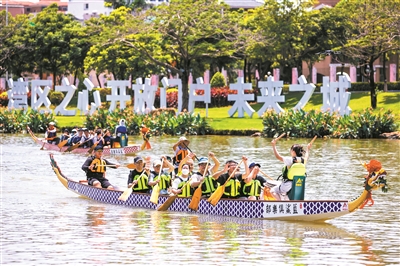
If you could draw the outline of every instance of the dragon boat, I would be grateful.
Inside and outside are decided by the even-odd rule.
[[[44,149],[54,151],[65,152],[69,152],[79,154],[84,154],[89,152],[90,148],[81,148],[79,147],[74,149],[68,150],[71,146],[67,146],[59,147],[58,145],[49,143],[46,140],[38,138],[32,131],[29,127],[27,127],[27,131],[34,141],[38,144]],[[134,145],[117,148],[104,148],[103,151],[103,155],[132,155],[142,150],[143,145],[137,144]]]
[[[176,197],[172,204],[168,206],[168,211],[190,213],[196,213],[205,215],[220,216],[266,220],[313,221],[321,222],[342,216],[350,213],[358,209],[362,209],[366,205],[373,206],[372,191],[381,188],[383,192],[387,192],[386,175],[386,171],[382,169],[380,162],[372,160],[369,164],[364,165],[368,171],[368,175],[365,176],[364,189],[360,196],[350,201],[346,200],[300,200],[280,201],[260,200],[254,201],[250,200],[230,199],[221,198],[215,206],[209,203],[205,198],[201,198],[197,210],[193,211],[189,206],[191,202],[191,198],[184,198]],[[125,192],[117,188],[110,190],[89,186],[86,181],[75,181],[65,176],[55,160],[53,155],[50,153],[50,163],[53,170],[59,180],[67,189],[72,191],[81,196],[98,202],[136,208],[143,208],[161,211],[163,205],[172,197],[168,196],[160,195],[157,204],[151,203],[151,194],[139,193],[131,193],[125,201],[118,198]]]

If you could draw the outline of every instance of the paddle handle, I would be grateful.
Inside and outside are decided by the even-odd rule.
[[[274,179],[270,177],[270,176],[265,173],[260,169],[259,172],[260,170],[260,174],[261,173],[269,179],[271,180],[275,180]]]
[[[185,147],[192,153],[193,153],[191,149],[183,142],[182,142]],[[198,158],[195,154],[195,158],[197,159],[198,162],[200,160]]]
[[[286,135],[286,133],[282,133],[276,140],[277,141]]]
[[[243,158],[237,166],[236,166],[234,170],[226,181],[223,186],[225,187],[229,180],[233,177],[236,172],[237,168],[240,166],[243,161]]]
[[[314,136],[315,137],[311,140],[310,144],[314,144],[312,143],[316,140],[317,136],[318,135]]]

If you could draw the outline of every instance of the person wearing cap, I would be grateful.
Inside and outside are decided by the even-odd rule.
[[[82,138],[83,134],[83,132],[82,128],[80,128],[77,130],[77,134],[73,135],[75,136],[73,137],[71,142],[71,146],[77,144],[77,143],[81,143]]]
[[[175,165],[176,172],[178,172],[177,168],[178,168],[180,163],[189,153],[189,151],[188,146],[190,142],[186,137],[183,136],[179,138],[178,142],[173,145],[173,149],[174,153],[173,161],[174,167]]]
[[[260,198],[260,193],[261,195],[263,185],[267,181],[262,176],[258,175],[261,165],[257,163],[253,162],[249,165],[249,169],[250,173],[246,178],[242,179],[241,184],[241,194],[240,198],[242,198],[252,200],[256,200]]]
[[[261,169],[260,171],[261,165],[259,163],[253,162],[249,165],[249,168],[250,174],[253,170],[254,169],[256,173],[255,174],[255,179],[259,181],[262,186],[266,186],[265,185],[267,181],[264,177],[260,175],[261,171]],[[256,167],[258,168],[255,168]]]
[[[174,173],[177,174],[181,173],[183,165],[188,165],[189,167],[189,176],[191,176],[194,172],[194,162],[193,158],[197,157],[195,156],[197,155],[193,153],[189,153],[187,156],[180,161],[178,168],[175,168],[175,169]]]
[[[71,130],[71,134],[66,145],[67,146],[72,146],[72,142],[73,138],[77,135],[77,129],[75,128]]]
[[[94,136],[93,137],[92,141],[94,146],[95,144],[96,146],[97,147],[104,147],[104,141],[102,133],[102,130],[101,129],[97,129]]]
[[[57,130],[54,122],[50,122],[47,129],[46,128],[45,137],[45,141],[46,139],[48,143],[52,144],[56,144],[56,145],[60,142],[60,138],[58,137],[57,136]]]
[[[93,145],[92,141],[92,137],[89,133],[89,129],[85,128],[83,128],[83,133],[82,137],[80,141],[82,144],[78,147],[85,148],[89,148]]]
[[[224,185],[226,182],[224,194],[223,193],[222,198],[238,198],[240,195],[241,181],[246,178],[250,174],[247,161],[247,157],[242,156],[242,160],[245,167],[245,173],[240,173],[240,169],[237,162],[233,160],[228,160],[225,164],[225,168],[215,173],[213,176],[217,180],[220,185]],[[232,174],[232,176],[229,180],[229,178]],[[236,172],[234,172],[235,170],[236,168]]]
[[[115,134],[116,136],[114,140],[114,142],[119,143],[121,147],[123,147],[127,146],[128,141],[127,132],[128,132],[127,128],[125,124],[125,119],[120,119],[119,124],[116,128],[115,130]]]
[[[188,184],[186,183],[190,181],[189,177],[190,173],[189,165],[185,164],[182,167],[182,171],[176,175],[175,179],[173,180],[171,188],[171,192],[179,197],[190,197],[193,195],[194,189]]]
[[[171,174],[174,170],[174,166],[169,162],[165,156],[161,156],[161,160],[157,160],[153,162],[153,171],[151,171],[148,184],[150,187],[154,187],[157,184],[159,184],[160,192],[161,195],[168,195],[168,188],[170,187],[171,183]],[[166,171],[165,169],[166,166]]]
[[[105,129],[104,132],[103,137],[104,145],[103,147],[111,148],[112,146],[113,138],[109,129]]]
[[[149,188],[148,181],[150,173],[150,170],[148,166],[150,162],[148,157],[145,166],[144,161],[142,157],[138,156],[134,158],[134,161],[135,169],[131,170],[128,177],[128,188],[132,188],[133,192],[144,193],[149,193]]]
[[[87,179],[89,185],[99,188],[106,188],[110,190],[114,190],[114,188],[109,181],[105,176],[107,167],[117,168],[121,165],[117,164],[114,164],[105,159],[102,158],[103,150],[101,147],[96,147],[95,150],[94,155],[89,156],[86,160],[82,166],[82,170],[86,172]]]
[[[64,131],[60,139],[61,142],[69,139],[70,138],[69,131],[68,129],[64,129]]]
[[[198,171],[191,176],[192,180],[191,181],[191,188],[197,188],[201,184],[202,197],[208,197],[218,188],[219,184],[216,179],[212,176],[219,169],[220,163],[215,156],[213,152],[209,152],[208,157],[200,157],[198,161]],[[208,158],[212,158],[214,164],[211,168]]]

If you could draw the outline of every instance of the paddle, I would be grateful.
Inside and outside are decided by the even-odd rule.
[[[200,183],[198,187],[193,194],[190,204],[189,203],[189,208],[195,211],[199,210],[198,209],[198,207],[202,194],[202,185],[204,181],[205,175],[208,171],[208,167],[210,158],[209,157],[206,165],[205,170],[203,174],[203,182]]]
[[[168,210],[168,209],[172,204],[178,196],[179,195],[172,195],[174,196],[170,196],[159,208],[156,209],[159,211],[164,211]],[[182,187],[181,189],[183,189],[189,184],[192,179],[191,177]]]
[[[118,200],[125,201],[129,198],[128,197],[132,194],[133,190],[133,184],[132,186],[127,188],[121,195],[118,199]],[[137,180],[138,181],[140,180],[143,175],[144,177],[144,175],[146,172],[144,169],[142,173]]]
[[[119,166],[122,167],[126,167],[130,169],[135,169],[135,164],[133,163],[125,165],[123,165]],[[102,165],[108,167],[112,167],[116,165]]]
[[[286,133],[282,133],[276,140],[277,141],[282,138],[282,137],[286,135]]]
[[[40,149],[40,150],[44,150],[44,147],[46,143],[46,139],[44,139],[43,142],[43,144],[41,148]]]
[[[183,144],[190,152],[194,154],[188,146],[183,142],[182,141]],[[197,159],[198,162],[200,160],[198,158],[195,154],[195,158]]]
[[[92,147],[88,150],[88,154],[91,154],[93,151],[97,146],[99,142],[98,140],[96,143],[92,145]]]
[[[82,145],[87,142],[93,139],[94,138],[91,138],[87,140],[82,143],[80,141],[77,143],[69,147],[69,148],[64,151],[65,152],[70,152],[77,148],[81,145]]]
[[[159,188],[158,182],[153,188],[150,199],[150,203],[151,202],[155,204],[158,204],[158,200],[160,191],[160,186]],[[163,160],[162,158],[161,165],[158,177],[159,181],[161,177],[162,167],[164,162],[164,158]]]
[[[315,140],[317,137],[317,135],[315,136],[314,137],[311,141],[310,144],[312,144]]]
[[[271,180],[275,180],[272,178],[261,170],[260,168],[259,171],[261,173],[266,177]]]
[[[237,169],[243,161],[242,159],[239,164],[236,166],[234,170],[224,184],[224,185],[218,187],[214,192],[209,198],[210,199],[206,200],[214,206],[218,203],[223,194],[225,190],[225,187],[230,179],[235,175]]]
[[[67,139],[62,141],[57,145],[60,149],[61,152],[61,148],[67,144],[68,140],[69,139]]]

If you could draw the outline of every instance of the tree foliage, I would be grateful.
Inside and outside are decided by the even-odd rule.
[[[400,50],[400,0],[379,1],[375,0],[366,1],[362,0],[354,0],[350,1],[346,0],[339,3],[333,10],[331,14],[339,24],[336,26],[343,29],[343,34],[330,36],[336,46],[335,49],[340,50],[343,55],[355,65],[359,65],[364,67],[364,76],[370,80],[371,104],[372,109],[377,107],[376,89],[375,86],[373,66],[374,61],[378,59],[387,53]],[[371,71],[365,71],[368,67]]]

